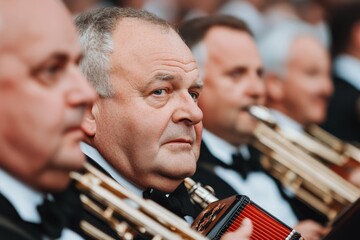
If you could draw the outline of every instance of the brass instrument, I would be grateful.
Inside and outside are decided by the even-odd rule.
[[[320,126],[312,125],[305,129],[307,134],[311,137],[316,141],[325,146],[329,149],[338,154],[338,161],[331,161],[326,158],[321,158],[321,157],[317,150],[312,152],[310,148],[308,151],[320,157],[324,162],[326,164],[331,168],[337,173],[346,179],[348,179],[349,175],[353,169],[360,166],[360,149],[353,145],[349,143],[343,141],[332,135],[319,127]],[[303,145],[303,141],[298,143],[299,145]]]
[[[287,128],[286,130],[281,128],[277,129],[278,133],[279,133],[289,140],[294,144],[301,148],[309,154],[326,164],[342,177],[347,179],[351,171],[356,167],[360,167],[360,149],[354,146],[339,139],[322,129],[316,125],[312,125],[303,130],[306,131],[300,132],[294,129]]]
[[[199,183],[196,182],[190,178],[185,178],[184,183],[184,184],[188,191],[191,200],[202,208],[206,208],[209,204],[219,200],[216,196],[215,198],[215,193],[213,189],[209,186],[204,186],[204,187]]]
[[[146,239],[161,240],[174,240],[178,239],[199,240],[207,240],[204,236],[189,227],[187,222],[170,212],[151,200],[146,200],[129,191],[118,183],[89,164],[85,164],[85,173],[81,174],[76,172],[71,173],[71,177],[76,181],[76,185],[84,194],[81,195],[81,199],[86,209],[98,217],[112,228],[118,235],[122,239],[128,240],[133,239],[137,236],[146,236]],[[96,239],[113,239],[93,226],[86,222],[82,222],[81,227],[87,234]]]
[[[314,125],[312,125],[307,128],[306,127],[306,132],[310,135],[315,138],[320,142],[324,144],[332,149],[341,155],[342,155],[346,157],[351,158],[359,163],[360,163],[360,149],[353,145],[349,143],[343,141],[339,139],[333,135],[320,128],[321,127]]]
[[[263,166],[286,187],[292,190],[298,198],[308,204],[331,220],[345,207],[356,201],[360,196],[360,190],[356,187],[348,182],[302,149],[295,145],[282,134],[280,129],[272,118],[267,108],[258,106],[252,106],[249,111],[259,122],[254,132],[254,138],[252,144],[262,152],[265,156],[262,160]]]

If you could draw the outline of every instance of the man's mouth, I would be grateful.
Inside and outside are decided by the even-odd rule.
[[[178,139],[171,140],[166,143],[177,143],[181,144],[181,143],[185,144],[189,144],[192,145],[193,141],[193,140],[185,138],[176,138]]]

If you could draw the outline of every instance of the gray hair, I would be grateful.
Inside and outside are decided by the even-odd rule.
[[[310,37],[321,41],[320,37],[314,30],[311,26],[302,22],[298,21],[291,21],[277,26],[270,30],[259,40],[258,45],[259,50],[264,64],[265,72],[269,72],[277,74],[281,77],[284,77],[286,73],[286,64],[288,60],[289,52],[294,41],[298,38],[304,36]]]
[[[80,69],[88,80],[93,86],[97,92],[101,97],[108,98],[112,97],[115,93],[110,80],[110,57],[114,50],[114,46],[112,33],[120,21],[125,18],[133,18],[169,29],[172,27],[164,20],[146,11],[136,9],[128,8],[106,7],[86,12],[76,17],[75,22],[80,38],[80,42],[84,51],[84,57],[80,64]]]

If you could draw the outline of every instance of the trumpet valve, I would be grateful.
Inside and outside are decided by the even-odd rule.
[[[211,186],[207,185],[203,187],[213,195],[215,195],[215,191]]]

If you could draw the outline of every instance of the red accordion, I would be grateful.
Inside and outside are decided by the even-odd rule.
[[[239,228],[244,218],[250,218],[253,224],[253,232],[250,239],[253,240],[261,240],[265,239],[270,240],[303,240],[300,234],[283,223],[279,220],[268,213],[250,200],[247,196],[241,195],[237,195],[211,203],[207,206],[195,220],[191,227],[211,239],[220,239],[224,233],[234,231]]]

